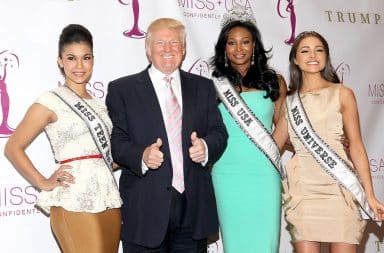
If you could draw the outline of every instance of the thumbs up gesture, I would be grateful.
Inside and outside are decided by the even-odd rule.
[[[206,155],[206,148],[204,144],[202,139],[198,137],[196,132],[192,132],[191,137],[191,142],[192,146],[189,149],[189,155],[192,161],[193,161],[197,163],[201,163],[205,161]]]
[[[142,158],[146,166],[150,169],[158,169],[162,164],[164,160],[164,155],[160,150],[161,145],[162,147],[162,140],[159,138],[157,138],[156,142],[152,144],[146,148],[145,149],[143,153],[143,158]]]

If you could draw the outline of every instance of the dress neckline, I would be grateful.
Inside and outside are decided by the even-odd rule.
[[[240,94],[244,94],[251,93],[249,94],[254,93],[259,93],[264,91],[265,93],[265,90],[256,89],[256,90],[245,91],[238,93]]]
[[[333,87],[335,87],[338,85],[336,84],[332,84],[334,85],[330,85],[325,87],[320,88],[310,91],[305,92],[303,93],[301,92],[299,93],[301,97],[302,96],[313,94],[318,94]]]
[[[63,87],[69,90],[77,96],[82,99],[86,101],[90,101],[94,100],[94,96],[93,96],[90,94],[89,93],[87,94],[91,96],[87,98],[81,96],[76,93],[73,89],[66,85],[64,85],[60,87]]]

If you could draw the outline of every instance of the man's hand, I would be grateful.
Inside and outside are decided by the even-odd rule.
[[[194,161],[196,163],[201,163],[205,161],[206,153],[205,145],[204,144],[202,140],[203,139],[198,138],[196,132],[192,132],[191,137],[191,142],[192,146],[189,149],[189,155],[193,162]]]
[[[162,147],[162,140],[159,138],[157,138],[156,142],[146,148],[145,149],[143,153],[143,158],[142,158],[146,166],[150,169],[158,169],[162,164],[164,160],[164,155],[160,150],[161,145]]]

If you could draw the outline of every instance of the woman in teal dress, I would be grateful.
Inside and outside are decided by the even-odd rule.
[[[221,158],[214,166],[212,174],[218,209],[221,234],[225,253],[278,253],[279,245],[281,202],[281,183],[279,173],[268,159],[254,144],[237,124],[221,102],[219,106],[229,134],[227,149]],[[232,20],[224,24],[215,47],[215,55],[211,61],[214,77],[227,77],[239,93],[242,99],[269,132],[271,132],[273,123],[278,119],[281,105],[285,97],[286,89],[285,80],[267,65],[269,51],[265,51],[260,34],[252,17],[240,20]]]

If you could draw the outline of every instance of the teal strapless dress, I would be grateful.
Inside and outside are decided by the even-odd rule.
[[[225,108],[221,103],[219,107],[229,135],[227,148],[221,158],[214,166],[212,174],[219,216],[221,234],[225,253],[276,253],[279,249],[280,221],[281,207],[281,183],[279,174],[275,168],[260,150],[253,144],[239,127]],[[274,108],[274,103],[269,99],[264,99],[265,91],[241,92],[242,97],[249,107],[269,131],[271,131]]]

